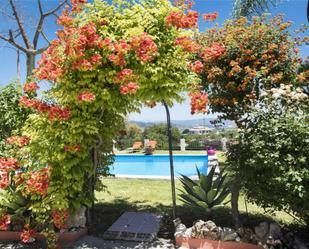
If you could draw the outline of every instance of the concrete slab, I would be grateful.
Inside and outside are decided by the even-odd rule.
[[[162,217],[162,215],[155,214],[151,213],[141,212],[125,212],[120,216],[116,222],[104,233],[103,238],[108,239],[114,239],[134,241],[151,241],[155,239],[160,228],[160,224]]]

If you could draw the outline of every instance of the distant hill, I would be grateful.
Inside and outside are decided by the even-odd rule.
[[[210,122],[215,120],[216,119],[206,118],[205,119],[201,119],[183,120],[172,120],[172,125],[178,127],[176,128],[182,129],[191,128],[197,126],[205,126],[211,128],[212,128],[215,126]],[[166,121],[137,121],[131,120],[128,122],[136,124],[142,128],[144,128],[155,124],[166,123]],[[221,127],[226,128],[234,128],[236,127],[233,121],[223,121],[225,122],[223,126]]]

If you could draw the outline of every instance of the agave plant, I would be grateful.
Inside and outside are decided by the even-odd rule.
[[[195,181],[182,174],[180,180],[183,186],[183,189],[180,189],[181,194],[179,195],[181,200],[185,203],[191,206],[203,208],[208,212],[210,212],[212,208],[219,205],[224,204],[228,202],[222,203],[226,200],[230,193],[230,187],[229,180],[226,174],[220,173],[219,175],[215,175],[215,166],[210,171],[208,175],[201,174],[197,167],[198,181]]]

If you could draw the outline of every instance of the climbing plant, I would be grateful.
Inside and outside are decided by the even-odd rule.
[[[308,73],[298,74],[302,60],[299,55],[299,50],[298,46],[304,42],[308,42],[308,38],[293,37],[289,29],[291,26],[291,22],[284,22],[282,16],[278,16],[271,18],[265,16],[260,17],[255,17],[250,21],[243,17],[235,20],[227,20],[223,26],[224,27],[208,29],[205,33],[201,33],[198,38],[198,43],[202,48],[198,56],[196,61],[191,64],[194,70],[202,75],[202,89],[208,93],[209,101],[209,110],[220,113],[223,119],[234,120],[240,127],[247,111],[259,101],[260,92],[274,87],[278,87],[282,84],[301,84],[308,79]]]
[[[106,169],[111,162],[112,140],[123,125],[124,117],[130,111],[137,110],[143,102],[150,104],[163,101],[171,105],[173,101],[180,101],[182,97],[181,93],[191,85],[198,84],[199,80],[196,74],[187,67],[187,62],[192,56],[192,52],[176,46],[179,40],[193,35],[193,29],[197,28],[198,13],[187,9],[187,4],[173,5],[168,0],[130,1],[119,0],[111,3],[96,0],[89,5],[83,0],[72,0],[72,9],[67,8],[58,19],[58,24],[64,28],[56,32],[57,37],[43,55],[39,62],[34,77],[36,81],[26,83],[24,87],[25,95],[20,98],[20,106],[33,111],[23,127],[21,136],[12,137],[7,141],[11,148],[11,157],[0,157],[1,181],[1,196],[6,200],[16,201],[18,205],[14,209],[10,209],[0,201],[0,230],[11,229],[16,217],[11,213],[18,212],[19,221],[24,228],[21,237],[24,242],[30,242],[37,232],[45,234],[50,248],[57,246],[55,232],[66,227],[67,216],[82,205],[91,206],[94,199],[94,187],[99,173]],[[50,81],[50,89],[44,93],[44,100],[34,93],[39,87],[39,80]],[[21,198],[15,200],[13,196]],[[23,209],[18,207],[24,204]]]

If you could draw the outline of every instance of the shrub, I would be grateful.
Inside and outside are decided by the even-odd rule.
[[[250,200],[264,208],[270,208],[274,210],[283,210],[293,214],[302,219],[309,225],[309,133],[308,96],[300,91],[294,91],[288,86],[277,90],[273,89],[269,98],[251,113],[248,125],[240,134],[239,143],[231,146],[228,157],[228,162],[234,173],[238,174],[241,184]]]
[[[0,89],[0,155],[5,156],[5,140],[9,137],[14,133],[18,133],[20,129],[23,125],[30,111],[24,109],[19,106],[19,98],[21,97],[22,93],[20,85],[16,82],[12,82]]]

